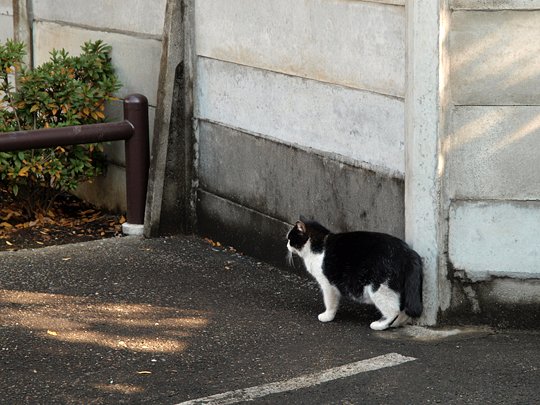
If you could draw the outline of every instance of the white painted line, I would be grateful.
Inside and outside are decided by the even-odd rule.
[[[296,390],[321,384],[330,381],[355,375],[361,373],[399,365],[411,361],[416,360],[416,358],[404,356],[396,353],[390,353],[388,354],[352,363],[318,372],[286,380],[223,393],[179,403],[175,405],[199,405],[203,404],[222,405],[231,404],[243,401],[247,401],[273,394]]]

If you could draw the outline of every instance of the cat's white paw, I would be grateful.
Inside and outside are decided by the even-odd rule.
[[[336,315],[331,313],[325,312],[324,312],[318,315],[318,317],[319,321],[324,322],[329,322],[333,320],[335,316]]]
[[[374,330],[383,330],[387,329],[389,325],[388,324],[386,320],[382,320],[384,321],[375,321],[370,324],[370,328]]]

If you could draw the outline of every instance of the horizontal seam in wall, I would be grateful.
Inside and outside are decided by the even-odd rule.
[[[540,107],[540,104],[455,104],[452,106],[457,107]]]
[[[379,91],[368,89],[364,89],[355,87],[340,83],[337,83],[311,78],[308,76],[301,76],[286,72],[285,71],[273,70],[267,68],[249,65],[233,61],[230,61],[209,56],[198,54],[195,56],[205,59],[217,61],[233,65],[236,65],[264,72],[269,72],[298,79],[311,81],[323,84],[329,86],[334,86],[356,91],[367,93],[396,100],[399,101],[404,102],[404,97],[391,94],[384,93]]]
[[[368,0],[360,0],[360,2],[365,3],[369,3],[380,4],[384,6],[403,7],[405,7],[405,4],[397,4],[384,1]]]
[[[281,219],[268,214],[262,212],[258,210],[248,206],[243,203],[234,200],[230,198],[202,188],[199,188],[197,191],[217,198],[228,202],[236,206],[256,213],[272,220],[280,222],[286,225],[291,226],[293,225]]]
[[[484,198],[477,198],[479,197],[473,198],[460,197],[456,198],[451,198],[449,203],[464,202],[475,202],[498,203],[530,203],[528,202],[540,203],[540,199],[536,198],[532,198],[528,199],[526,198],[518,199],[514,198],[510,199],[506,199]]]
[[[361,162],[336,153],[326,152],[306,146],[289,142],[263,134],[257,133],[244,129],[235,127],[221,122],[215,121],[205,118],[195,117],[197,120],[209,123],[213,125],[219,126],[245,134],[254,138],[259,138],[273,143],[300,150],[306,153],[315,155],[323,159],[329,159],[341,164],[347,165],[351,167],[373,172],[380,175],[399,180],[404,180],[404,174],[379,166],[371,164],[368,162]]]
[[[505,280],[509,281],[530,282],[540,282],[540,274],[528,272],[516,272],[514,273],[506,271],[480,270],[470,270],[457,268],[455,269],[461,272],[465,272],[472,283],[481,283]],[[453,280],[461,282],[465,281],[461,276],[454,276]]]
[[[131,31],[117,29],[105,28],[96,27],[78,23],[68,22],[57,20],[53,20],[41,19],[37,18],[32,21],[40,23],[40,22],[51,23],[59,25],[88,30],[95,32],[102,32],[115,34],[119,34],[127,36],[134,37],[140,39],[148,39],[162,42],[162,35],[158,35],[148,34]]]
[[[490,7],[486,6],[485,8],[476,7],[478,8],[466,7],[457,7],[451,6],[451,11],[468,11],[487,12],[491,12],[514,11],[518,12],[525,11],[540,11],[540,7],[527,8],[513,7],[512,6],[497,8]]]
[[[207,187],[203,184],[204,185],[199,185],[198,192],[202,192],[216,197],[222,200],[225,200],[239,207],[241,207],[257,213],[268,217],[276,219],[273,214],[265,213],[249,205],[245,202],[235,198],[218,192],[214,190],[209,187]],[[283,222],[280,218],[279,220]]]

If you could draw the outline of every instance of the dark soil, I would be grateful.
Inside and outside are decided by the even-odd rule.
[[[21,207],[11,196],[8,192],[0,188],[0,251],[10,251],[80,242],[111,237],[118,237],[122,235],[121,228],[121,223],[125,222],[125,218],[121,215],[110,213],[99,209],[88,203],[81,200],[73,195],[67,194],[58,197],[48,215],[32,221],[23,218]]]

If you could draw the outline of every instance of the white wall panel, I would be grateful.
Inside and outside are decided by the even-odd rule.
[[[161,41],[150,39],[138,38],[122,34],[97,31],[46,22],[36,22],[34,26],[34,61],[38,65],[49,59],[49,52],[53,49],[65,49],[72,55],[80,54],[80,47],[85,41],[101,39],[112,46],[112,60],[123,86],[119,93],[121,97],[131,93],[142,93],[149,99],[149,104],[155,106],[157,102],[157,91],[161,52]]]
[[[454,103],[460,105],[540,105],[540,10],[536,11],[502,11],[492,12],[470,11],[458,11],[453,13],[450,36],[450,70],[451,94]]]
[[[538,199],[540,195],[540,106],[508,106],[502,107],[480,106],[478,107],[456,107],[452,114],[449,135],[445,142],[446,162],[449,181],[447,185],[451,198],[496,199]]]
[[[358,162],[365,163],[395,174],[404,174],[404,101],[395,98],[262,70],[200,57],[197,66],[196,113],[199,118],[219,122],[231,127],[265,135],[288,143],[343,156]]]
[[[162,36],[165,13],[166,0],[97,0],[92,1],[82,0],[49,0],[45,1],[33,0],[33,7],[34,17],[39,20],[60,21],[103,29],[104,31],[118,30]]]
[[[201,0],[196,2],[196,42],[198,55],[318,80],[403,97],[405,77],[405,8],[376,2],[329,0],[294,1],[288,0],[233,0],[223,1]]]
[[[465,270],[468,276],[473,279],[483,279],[492,276],[502,276],[528,278],[540,278],[540,233],[538,229],[540,222],[540,205],[539,201],[531,202],[462,202],[454,203],[450,211],[449,250],[449,258],[456,269]]]
[[[4,42],[8,39],[13,39],[13,17],[11,16],[4,15],[0,15],[0,42]]]
[[[8,39],[13,39],[13,17],[12,0],[0,0],[0,42],[4,42]]]

